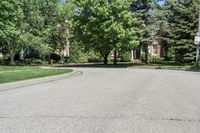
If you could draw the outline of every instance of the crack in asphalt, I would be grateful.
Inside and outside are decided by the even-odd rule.
[[[166,118],[162,117],[164,118],[151,118],[151,120],[158,120],[169,121],[182,122],[200,122],[200,119],[187,119],[175,118],[171,117],[173,118]]]
[[[8,117],[10,116],[3,117],[5,116],[0,116],[0,119],[25,119],[40,118],[65,118],[80,119],[117,119],[121,117],[113,117],[115,116],[111,117],[95,116],[30,116],[16,117]],[[122,116],[121,118],[123,118]]]
[[[133,116],[110,116],[112,117],[108,116],[66,116],[62,115],[64,116],[24,116],[20,117],[19,115],[19,117],[15,116],[17,117],[4,116],[0,116],[0,119],[28,119],[43,118],[63,118],[78,119],[105,119],[109,120],[122,119],[126,119],[135,117]],[[156,118],[150,117],[151,118],[144,117],[143,118],[154,121],[161,121],[159,120],[166,121],[182,122],[200,122],[200,119],[189,119],[173,118],[174,117],[170,118],[163,118],[165,117],[160,118]]]

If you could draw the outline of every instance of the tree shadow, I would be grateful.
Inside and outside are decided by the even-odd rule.
[[[186,71],[195,72],[200,72],[200,67],[193,66],[188,69],[186,69]]]
[[[173,63],[167,62],[155,63],[147,64],[140,62],[119,62],[119,63],[115,65],[110,63],[106,65],[102,63],[89,63],[73,64],[56,65],[53,67],[61,67],[74,68],[72,67],[81,68],[132,68],[151,69],[155,69],[172,70],[178,70],[185,71],[196,72],[200,72],[200,67],[195,67],[191,65],[187,66],[188,65],[182,65],[176,64],[172,62]]]
[[[57,67],[73,67],[88,68],[128,68],[129,67],[138,65],[138,66],[141,64],[129,63],[122,63],[114,65],[115,64],[110,64],[96,63],[84,63],[86,64],[82,63],[84,64],[67,64],[60,66],[54,66]]]

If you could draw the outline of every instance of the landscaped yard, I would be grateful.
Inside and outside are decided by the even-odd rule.
[[[3,83],[5,83],[17,81],[21,80],[30,79],[36,78],[49,76],[62,74],[71,72],[74,70],[68,69],[46,69],[38,67],[19,66],[0,66],[0,84]]]
[[[124,68],[141,69],[158,69],[173,70],[190,71],[200,72],[200,67],[196,67],[193,65],[181,65],[177,64],[174,62],[160,62],[156,63],[146,64],[142,62],[118,62],[117,65],[113,65],[113,62],[108,62],[107,66],[106,64],[105,66],[102,62],[100,63],[89,63],[71,64],[59,65],[57,64],[53,66],[59,66],[76,67],[90,67],[94,68],[92,67],[107,68]]]

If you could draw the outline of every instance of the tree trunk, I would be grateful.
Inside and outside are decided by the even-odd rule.
[[[107,56],[105,57],[104,58],[104,64],[107,65],[108,63],[108,58],[107,60],[108,56]]]
[[[107,65],[108,63],[108,61],[105,57],[104,59],[104,65]]]
[[[150,63],[148,53],[149,53],[148,50],[148,45],[146,45],[145,48],[145,63],[148,64]]]
[[[107,65],[108,63],[108,57],[110,52],[109,52],[105,54],[105,52],[101,51],[100,52],[100,53],[104,60],[104,64]]]
[[[24,52],[23,47],[19,54],[19,56],[20,60],[24,60]]]
[[[14,55],[15,57],[14,50],[12,48],[10,51],[10,64],[13,65],[14,63]]]
[[[113,62],[115,66],[117,63],[117,51],[115,49],[114,54],[114,59]]]
[[[165,48],[165,52],[164,57],[165,61],[169,61],[168,50],[169,52],[169,47],[167,45]]]
[[[104,54],[103,56],[104,60],[104,64],[107,65],[108,63],[108,55],[110,54]]]

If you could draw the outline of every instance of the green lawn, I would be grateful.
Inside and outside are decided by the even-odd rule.
[[[36,78],[49,76],[62,74],[71,72],[74,70],[68,69],[45,69],[38,67],[19,66],[0,66],[0,84],[5,83],[17,81],[28,79],[31,79]]]
[[[91,68],[95,67],[100,68],[124,68],[141,69],[161,69],[170,70],[174,70],[189,71],[200,72],[200,67],[196,67],[193,65],[179,65],[173,62],[169,62],[165,61],[165,62],[156,63],[146,64],[142,62],[132,63],[134,62],[118,62],[117,65],[113,65],[112,61],[107,63],[109,64],[105,65],[101,62],[102,63],[87,63],[73,64],[69,63],[71,64],[58,65],[58,64],[54,66],[59,66],[76,67],[87,67]]]

